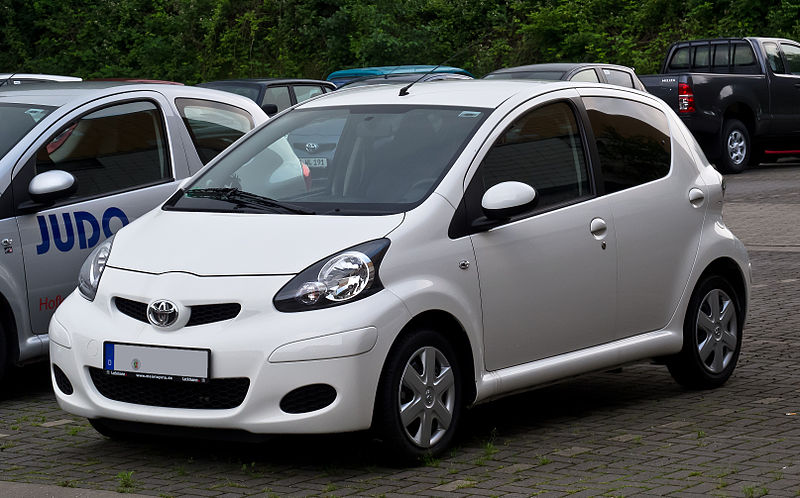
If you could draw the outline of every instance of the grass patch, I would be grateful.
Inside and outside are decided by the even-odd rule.
[[[743,493],[746,498],[755,498],[767,495],[769,490],[765,487],[745,486],[742,489]]]
[[[136,483],[132,476],[134,473],[134,471],[130,471],[128,472],[119,472],[116,477],[118,482],[117,492],[122,493],[130,493],[134,491],[136,486]]]

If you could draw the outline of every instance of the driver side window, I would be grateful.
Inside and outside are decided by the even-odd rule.
[[[516,181],[525,183],[536,189],[538,199],[537,210],[571,202],[591,194],[586,157],[580,133],[572,107],[563,101],[535,109],[519,118],[501,135],[487,154],[471,183],[470,189],[479,189],[477,198],[494,185],[507,181]]]
[[[139,101],[106,107],[90,113],[63,128],[45,145],[38,150],[35,157],[35,174],[51,170],[61,170],[69,172],[76,178],[77,190],[71,199],[80,200],[128,190],[169,180],[173,177],[167,151],[165,132],[159,112],[155,104],[147,101]]]

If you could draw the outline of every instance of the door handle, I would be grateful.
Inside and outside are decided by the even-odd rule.
[[[607,230],[607,226],[606,221],[598,217],[591,220],[590,225],[590,231],[596,240],[600,240],[606,237]]]
[[[701,189],[697,188],[691,188],[688,194],[688,198],[690,203],[693,207],[698,208],[702,206],[704,202],[705,195]]]

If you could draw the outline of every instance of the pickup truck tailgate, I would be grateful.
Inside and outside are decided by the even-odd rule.
[[[673,110],[678,111],[678,99],[679,77],[676,75],[646,75],[639,78],[645,86],[647,91],[665,101]]]

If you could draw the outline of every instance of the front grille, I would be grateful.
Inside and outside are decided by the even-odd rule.
[[[241,310],[241,305],[237,303],[224,303],[220,304],[198,305],[188,307],[190,310],[190,318],[186,326],[194,326],[218,322],[235,318]],[[137,301],[119,297],[115,297],[114,301],[117,308],[120,312],[130,317],[145,323],[149,323],[147,316],[147,303]]]
[[[117,297],[113,300],[117,308],[120,312],[128,316],[146,323],[149,323],[147,317],[147,304],[140,302],[123,298]]]
[[[331,404],[336,398],[337,394],[335,388],[326,384],[313,384],[298,388],[293,390],[283,397],[280,403],[280,409],[287,413],[294,414],[305,413],[321,409]]]
[[[90,375],[96,388],[104,397],[118,401],[142,405],[175,408],[202,409],[230,409],[241,405],[248,391],[250,380],[246,378],[225,378],[211,379],[206,383],[196,383],[117,376],[108,374],[101,369],[89,367]]]
[[[56,365],[54,363],[52,366],[55,380],[58,387],[65,395],[69,395],[73,394],[74,390],[72,385],[65,373]]]
[[[190,306],[191,313],[190,318],[186,326],[191,326],[200,325],[222,321],[234,318],[239,314],[241,307],[238,303],[225,303],[218,304]]]

